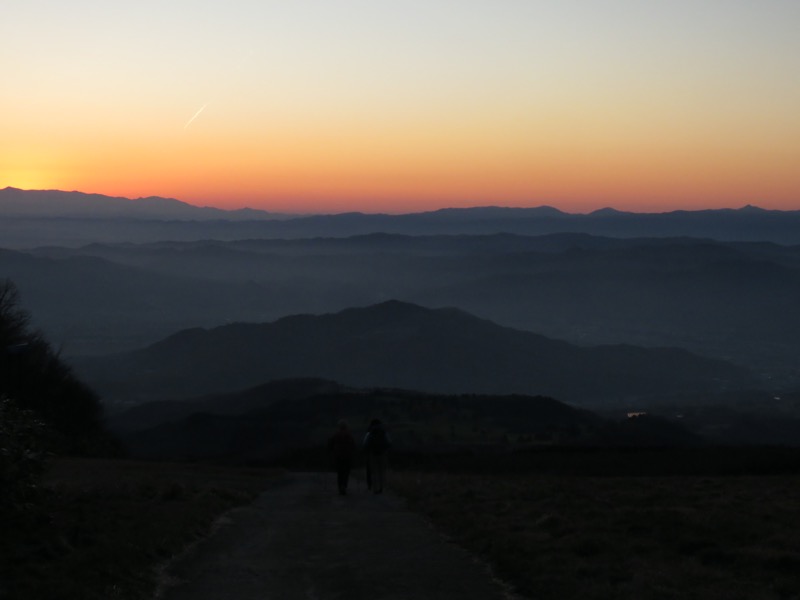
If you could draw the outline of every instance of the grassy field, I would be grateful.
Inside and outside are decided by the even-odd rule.
[[[600,599],[661,599],[746,600],[800,598],[800,475],[728,477],[681,476],[663,477],[602,477],[534,475],[446,475],[434,473],[393,472],[391,485],[456,542],[486,558],[499,575],[516,587],[519,592],[537,600]]]
[[[456,542],[484,557],[499,575],[531,599],[660,599],[763,600],[800,598],[800,474],[795,470],[769,475],[674,474],[658,476],[640,475],[646,466],[653,470],[653,456],[623,477],[616,466],[621,455],[579,452],[528,458],[525,467],[499,474],[486,468],[479,474],[438,469],[392,472],[391,485]],[[0,600],[36,600],[151,599],[161,565],[211,529],[216,518],[229,508],[250,502],[256,494],[281,476],[283,471],[202,465],[94,460],[58,460],[48,472],[37,504],[12,521],[0,514]],[[684,454],[667,453],[655,457],[660,468]],[[563,474],[555,475],[537,463],[558,463]],[[726,473],[729,469],[711,452],[709,460]],[[782,454],[765,453],[771,464]]]
[[[260,490],[280,476],[280,471],[195,465],[102,460],[60,460],[54,462],[47,474],[38,502],[26,511],[23,518],[3,519],[0,549],[0,598],[32,600],[86,600],[139,599],[152,597],[158,576],[158,567],[211,528],[216,518],[232,507],[250,502]]]

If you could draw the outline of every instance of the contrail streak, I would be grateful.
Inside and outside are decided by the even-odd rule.
[[[198,110],[196,112],[187,122],[184,126],[184,130],[186,130],[191,123],[200,115],[207,106],[207,102]]]

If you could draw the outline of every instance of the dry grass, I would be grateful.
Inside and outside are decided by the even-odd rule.
[[[157,566],[179,552],[193,540],[206,533],[219,515],[232,507],[250,502],[256,494],[280,474],[276,471],[188,465],[98,460],[62,460],[55,463],[47,475],[40,502],[25,520],[5,524],[0,550],[0,562],[4,567],[0,581],[0,598],[18,598],[27,600],[92,599],[138,599],[150,597],[154,590]]]
[[[691,599],[746,600],[800,598],[800,476],[748,477],[587,477],[457,475],[394,473],[393,486],[456,541],[487,558],[497,571],[522,593],[538,599]]]

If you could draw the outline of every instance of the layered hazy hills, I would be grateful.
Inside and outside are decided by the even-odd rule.
[[[198,208],[173,199],[153,198],[130,200],[76,192],[30,191],[6,188],[0,191],[0,236],[5,247],[26,248],[43,245],[77,246],[94,242],[121,241],[139,243],[165,240],[190,241],[211,239],[231,241],[252,238],[346,237],[381,232],[408,235],[483,235],[501,232],[531,235],[571,232],[614,237],[662,237],[683,236],[702,237],[726,241],[769,241],[786,244],[800,244],[800,211],[773,211],[750,206],[739,209],[680,211],[661,213],[636,213],[605,209],[588,214],[569,214],[548,206],[531,208],[487,207],[442,210],[398,215],[351,213],[292,217],[254,210],[228,211],[212,208]]]
[[[209,329],[187,329],[143,350],[111,356],[85,359],[77,363],[79,373],[108,400],[139,400],[183,397],[233,390],[277,379],[310,377],[327,379],[358,387],[393,387],[441,393],[537,394],[585,404],[611,399],[638,398],[700,390],[717,391],[754,384],[749,371],[722,361],[703,358],[679,349],[647,349],[621,345],[580,347],[534,334],[503,327],[455,309],[428,309],[408,303],[393,301],[319,316],[297,315],[262,324],[235,324]]]
[[[192,326],[218,324],[230,316],[241,318],[243,314],[251,318],[273,317],[274,313],[263,314],[262,310],[270,305],[268,290],[254,284],[222,282],[183,275],[177,275],[118,263],[90,255],[54,259],[16,251],[0,250],[0,279],[10,278],[18,285],[25,308],[31,313],[35,327],[45,330],[48,337],[67,354],[98,349],[109,351],[140,346],[177,330]]]
[[[0,277],[14,278],[35,321],[67,355],[99,354],[141,348],[182,329],[198,326],[207,328],[234,322],[269,322],[294,313],[321,314],[398,299],[429,307],[454,306],[502,325],[581,345],[624,344],[649,347],[678,347],[752,368],[778,388],[797,387],[800,382],[796,358],[800,352],[800,246],[716,241],[687,238],[605,238],[583,234],[455,236],[409,236],[376,234],[347,238],[181,242],[142,244],[94,244],[78,248],[48,247],[24,252],[0,251]]]

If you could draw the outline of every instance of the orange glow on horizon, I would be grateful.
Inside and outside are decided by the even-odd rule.
[[[275,126],[271,132],[215,130],[197,123],[196,131],[174,131],[157,137],[117,132],[89,137],[79,144],[38,146],[33,139],[24,152],[0,158],[0,187],[73,190],[132,198],[150,196],[173,197],[192,204],[232,209],[246,207],[289,213],[347,212],[352,211],[399,213],[472,206],[554,206],[566,212],[587,212],[608,206],[638,212],[661,212],[680,209],[734,208],[749,204],[776,209],[800,209],[800,178],[796,171],[797,147],[771,145],[763,136],[736,134],[748,143],[733,144],[730,133],[720,141],[710,135],[661,134],[645,129],[570,128],[567,124],[536,121],[522,125],[475,122],[459,130],[459,122],[442,124],[385,124],[368,129],[334,123],[317,129]]]
[[[0,24],[0,45],[14,57],[4,75],[10,93],[0,95],[0,187],[76,190],[122,197],[164,196],[199,205],[299,213],[356,211],[398,213],[482,205],[527,206],[551,205],[567,212],[586,212],[605,207],[644,212],[756,205],[774,209],[800,209],[800,40],[793,26],[800,17],[799,3],[769,2],[770,9],[715,0],[704,3],[629,3],[630,18],[621,21],[598,4],[584,3],[578,12],[567,3],[462,3],[457,10],[440,0],[416,4],[358,3],[358,10],[341,11],[340,2],[314,6],[299,0],[274,13],[269,3],[212,3],[190,18],[176,7],[134,3],[110,10],[85,0],[63,7],[54,3],[52,21],[45,24],[31,3],[16,3]],[[420,22],[418,10],[432,17]]]

